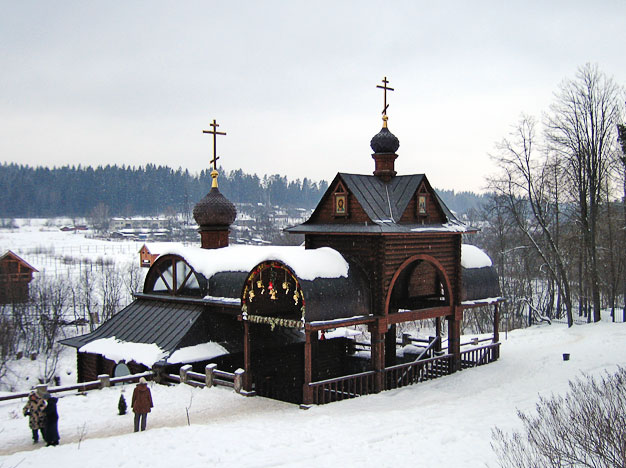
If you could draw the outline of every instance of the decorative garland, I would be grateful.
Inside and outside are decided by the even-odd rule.
[[[270,324],[272,331],[276,325],[294,328],[303,328],[305,320],[306,307],[300,284],[296,276],[282,263],[275,261],[270,261],[258,265],[249,275],[244,287],[242,302],[242,314],[244,319],[249,320],[255,323],[265,323]],[[274,301],[278,299],[281,294],[288,296],[293,289],[292,298],[296,307],[301,301],[301,320],[284,319],[273,317],[267,317],[255,315],[248,315],[248,303],[253,303],[259,297],[267,295],[269,299]],[[282,282],[282,293],[277,285],[278,276],[277,269],[284,271],[284,278]],[[269,276],[267,284],[263,281],[263,272],[269,268]]]
[[[254,315],[246,315],[245,318],[248,321],[252,323],[269,324],[272,332],[276,325],[287,328],[291,328],[304,329],[304,321],[299,320],[287,319]]]

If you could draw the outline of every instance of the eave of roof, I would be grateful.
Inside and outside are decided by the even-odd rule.
[[[114,337],[125,342],[155,344],[168,353],[173,352],[194,324],[200,317],[205,305],[199,303],[158,301],[143,299],[137,299],[124,309],[105,322],[93,332],[61,341],[64,345],[79,348],[97,339]]]
[[[285,229],[286,232],[294,233],[307,234],[317,233],[324,234],[332,233],[341,234],[397,234],[460,233],[468,233],[477,232],[476,228],[472,228],[461,223],[451,223],[431,225],[413,224],[397,224],[392,222],[382,221],[372,223],[360,224],[303,224],[291,227]]]

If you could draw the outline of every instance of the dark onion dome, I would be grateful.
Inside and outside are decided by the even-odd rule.
[[[221,194],[217,186],[216,179],[217,174],[211,174],[214,179],[213,186],[208,194],[203,198],[194,206],[193,213],[194,218],[199,226],[230,226],[235,220],[237,211],[233,203]]]
[[[371,140],[370,145],[374,153],[385,154],[395,153],[399,147],[399,141],[397,137],[391,133],[385,125],[378,134],[375,135]]]

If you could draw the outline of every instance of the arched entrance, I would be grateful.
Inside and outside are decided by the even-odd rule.
[[[241,296],[246,346],[248,350],[248,357],[244,357],[244,366],[258,395],[299,404],[302,400],[302,387],[304,379],[303,362],[303,348],[304,334],[300,331],[304,326],[306,310],[304,294],[299,280],[290,268],[282,262],[273,260],[260,263],[251,270],[245,281]]]
[[[440,262],[433,257],[421,254],[413,256],[404,261],[394,274],[392,278],[386,296],[385,315],[401,311],[409,311],[450,306],[454,304],[452,289],[449,278]]]

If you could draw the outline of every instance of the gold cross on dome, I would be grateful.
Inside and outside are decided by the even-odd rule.
[[[219,127],[215,119],[209,125],[214,128],[211,130],[203,130],[203,133],[208,134],[213,134],[213,159],[209,162],[213,164],[213,170],[216,170],[216,163],[219,158],[216,153],[216,139],[217,135],[226,135],[226,133],[217,131],[217,127]]]
[[[383,80],[382,79],[383,85],[377,85],[377,88],[383,89],[384,91],[384,107],[382,113],[385,117],[387,114],[387,109],[389,106],[387,103],[387,91],[394,91],[394,88],[389,87],[386,85],[390,83],[389,82],[385,76]]]

